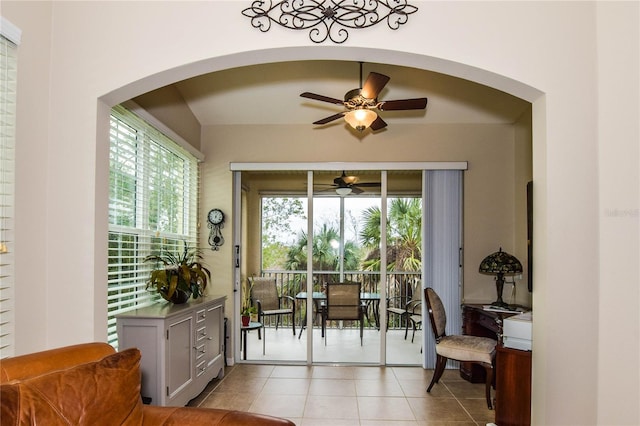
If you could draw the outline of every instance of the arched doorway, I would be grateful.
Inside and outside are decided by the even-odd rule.
[[[163,72],[155,76],[155,86],[160,81],[171,83],[174,78],[187,77],[206,70],[215,71],[225,69],[230,69],[234,66],[246,65],[256,61],[248,51],[246,54],[240,54],[229,57],[212,58],[205,63],[201,63],[193,67],[188,66]],[[414,67],[419,64],[419,68],[427,70],[436,70],[440,72],[449,72],[453,75],[463,75],[469,72],[468,66],[443,61],[433,58],[408,54],[400,54],[392,52],[372,52],[365,50],[366,55],[375,56],[378,62],[388,54],[391,61],[399,65],[410,64]],[[507,88],[518,94],[532,98],[539,95],[537,91],[527,86],[482,70],[473,69],[479,82],[490,81],[499,82],[498,87],[506,91]],[[312,52],[301,52],[295,49],[278,49],[269,52],[270,60],[276,60],[305,59],[314,57]],[[137,91],[149,83],[145,79],[115,91],[103,99],[110,103],[127,96],[127,92],[136,95],[134,88],[138,87]],[[345,60],[348,55],[346,51],[339,48],[331,48],[332,55],[331,59],[340,60]],[[221,279],[228,282],[232,281],[231,267],[223,264],[220,269]],[[237,302],[234,302],[234,310],[237,310]],[[262,62],[267,61],[263,57]]]

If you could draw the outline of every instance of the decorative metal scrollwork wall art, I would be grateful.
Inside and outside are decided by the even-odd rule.
[[[348,29],[361,29],[371,27],[386,20],[389,29],[396,30],[408,21],[408,15],[415,13],[419,9],[415,6],[408,4],[408,0],[282,0],[278,1],[266,0],[254,0],[250,6],[242,11],[243,15],[250,18],[252,26],[263,32],[269,31],[273,23],[288,29],[299,30],[309,30],[309,38],[315,43],[322,43],[328,39],[337,44],[345,43],[349,36]]]

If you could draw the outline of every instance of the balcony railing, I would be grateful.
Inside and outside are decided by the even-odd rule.
[[[385,309],[389,306],[402,307],[413,297],[413,290],[421,279],[421,272],[387,272],[386,283],[387,301],[380,301],[379,310]],[[362,292],[380,293],[381,286],[380,273],[373,271],[345,271],[342,281],[338,272],[332,271],[313,271],[313,292],[322,292],[327,283],[344,282],[360,282],[362,286]],[[283,296],[290,296],[294,298],[299,292],[307,291],[307,272],[302,271],[264,270],[263,276],[275,277],[279,294]],[[405,319],[395,315],[388,319],[388,328],[406,328]],[[304,313],[304,303],[296,302],[296,312],[297,326],[301,324]],[[290,326],[291,317],[282,316],[280,326]],[[365,326],[375,327],[373,312],[368,315],[369,321],[365,322]],[[266,327],[275,326],[276,317],[266,319]],[[340,326],[347,327],[358,326],[357,322],[344,321]],[[374,309],[370,304],[369,309]]]

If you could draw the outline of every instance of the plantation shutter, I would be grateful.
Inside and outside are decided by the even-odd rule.
[[[20,30],[1,17],[0,31],[0,358],[13,356],[15,352],[14,267],[14,251],[15,247],[14,228],[15,172],[15,142],[17,67],[17,46],[20,40]]]
[[[146,256],[167,251],[176,253],[181,251],[185,243],[192,247],[197,247],[197,216],[199,185],[198,163],[196,158],[146,122],[121,106],[112,109],[110,128],[110,173],[108,279],[108,342],[117,348],[116,315],[154,303],[159,296],[146,290],[146,281],[154,264],[143,262]]]

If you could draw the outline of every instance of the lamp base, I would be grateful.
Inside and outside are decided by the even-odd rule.
[[[502,308],[509,308],[509,305],[503,301],[502,296],[504,284],[504,276],[502,273],[498,273],[496,277],[496,282],[497,300],[490,305]]]
[[[499,301],[492,302],[491,305],[497,307],[511,310],[510,305],[505,302],[501,300],[497,300]]]

